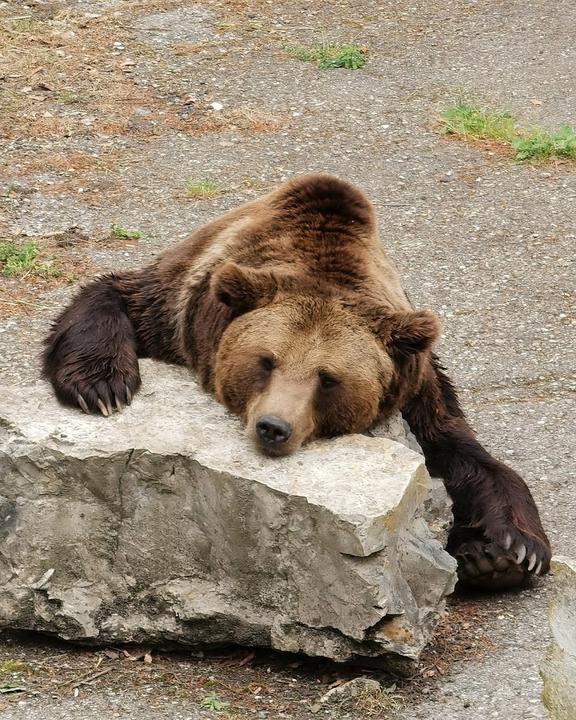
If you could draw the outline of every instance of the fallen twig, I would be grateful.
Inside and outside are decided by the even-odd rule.
[[[71,686],[73,690],[83,685],[91,684],[95,680],[104,675],[112,671],[112,668],[107,668],[100,671],[88,677],[89,678],[82,679]]]
[[[86,674],[78,680],[75,681],[73,680],[66,681],[60,684],[59,683],[59,687],[71,686],[71,689],[75,689],[83,685],[89,684],[100,677],[112,671],[114,669],[110,667],[102,670],[96,673],[92,673],[92,671]]]

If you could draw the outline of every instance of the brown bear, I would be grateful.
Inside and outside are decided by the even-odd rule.
[[[149,357],[186,366],[196,372],[203,387],[244,420],[250,436],[261,452],[274,456],[290,454],[310,439],[362,431],[399,409],[423,448],[430,473],[442,477],[453,501],[454,521],[447,550],[457,557],[461,582],[487,588],[510,587],[549,570],[550,547],[530,492],[523,480],[512,470],[494,458],[478,443],[462,412],[453,386],[432,350],[440,325],[432,313],[412,309],[393,265],[380,245],[374,208],[361,191],[333,176],[317,174],[294,178],[267,195],[225,214],[163,253],[145,269],[105,275],[83,288],[54,324],[45,345],[44,372],[62,403],[107,416],[131,402],[140,385],[138,358]]]

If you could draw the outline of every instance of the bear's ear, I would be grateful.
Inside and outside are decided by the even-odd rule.
[[[438,337],[440,332],[440,321],[435,315],[428,311],[417,311],[413,312],[398,313],[393,318],[390,340],[391,350],[404,356],[427,351],[431,348]]]
[[[257,270],[246,267],[242,267],[235,263],[231,262],[225,264],[216,271],[211,280],[211,287],[218,300],[238,312],[247,312],[271,302],[277,290],[277,281],[271,272],[264,270]]]
[[[377,326],[377,333],[387,346],[392,355],[403,357],[407,357],[414,354],[428,351],[432,346],[440,334],[440,320],[429,311],[415,311],[413,312],[401,312],[379,319]]]

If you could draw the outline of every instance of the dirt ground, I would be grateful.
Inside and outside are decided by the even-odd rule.
[[[334,172],[362,186],[374,200],[381,218],[382,238],[399,265],[414,304],[436,310],[444,324],[441,354],[458,385],[472,422],[486,446],[525,475],[542,509],[543,519],[558,554],[576,555],[576,496],[572,485],[574,401],[576,186],[575,164],[520,165],[490,149],[447,139],[437,131],[441,108],[463,95],[511,111],[527,126],[575,125],[574,88],[576,5],[570,0],[414,0],[410,2],[305,2],[149,0],[0,1],[0,241],[36,242],[39,265],[18,275],[0,274],[0,382],[27,383],[37,379],[38,341],[76,283],[98,271],[138,265],[210,218],[297,173],[319,170]],[[546,608],[553,580],[547,579],[534,589],[500,596],[456,599],[415,679],[400,682],[380,704],[364,698],[350,706],[318,707],[317,700],[330,686],[363,672],[390,688],[396,680],[374,672],[242,649],[168,653],[146,648],[76,649],[46,639],[5,635],[0,646],[0,714],[7,719],[171,718],[396,718],[400,720],[463,720],[470,717],[544,720],[538,668],[547,644]],[[323,70],[291,57],[290,48],[315,46],[322,42],[354,42],[367,50],[368,63],[362,70]],[[228,705],[210,710],[210,693]],[[208,181],[212,197],[194,197]]]

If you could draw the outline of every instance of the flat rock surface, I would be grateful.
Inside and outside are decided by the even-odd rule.
[[[435,131],[440,108],[465,93],[492,107],[510,108],[523,125],[554,129],[573,122],[576,5],[570,0],[555,3],[487,0],[446,2],[421,0],[409,3],[333,2],[330,7],[291,0],[281,3],[176,3],[64,2],[63,26],[30,28],[29,34],[73,30],[78,40],[58,40],[72,66],[54,68],[72,77],[88,51],[92,23],[108,22],[99,46],[104,83],[123,102],[92,103],[92,88],[71,104],[60,79],[54,90],[61,99],[28,101],[42,124],[47,110],[74,127],[47,137],[43,126],[27,130],[28,113],[20,112],[4,145],[3,187],[20,187],[2,199],[4,234],[11,237],[22,229],[40,238],[74,224],[100,238],[113,221],[144,233],[139,243],[81,243],[65,249],[88,263],[81,274],[139,264],[201,223],[299,171],[330,170],[360,184],[373,197],[381,219],[383,240],[400,266],[414,304],[436,310],[445,322],[440,353],[462,393],[462,401],[483,443],[522,473],[532,488],[556,553],[576,557],[576,502],[573,483],[574,405],[576,172],[567,164],[519,165],[493,151],[445,139]],[[404,720],[467,720],[473,714],[509,720],[546,720],[539,667],[548,647],[547,612],[550,578],[534,590],[478,600],[481,616],[459,618],[472,610],[468,600],[452,605],[453,637],[467,622],[492,645],[482,653],[475,634],[442,674],[426,664],[427,684],[403,690],[406,703],[397,714]],[[51,317],[72,292],[66,284],[46,285],[29,277],[24,281],[1,279],[0,368],[3,384],[26,385],[37,381],[37,345]],[[142,699],[127,683],[109,692],[111,673],[83,689],[79,699],[26,699],[27,706],[10,705],[6,718],[63,717],[90,719],[104,716],[141,717]],[[325,71],[287,57],[285,47],[354,39],[370,48],[369,62],[361,72]],[[309,718],[307,704],[328,689],[324,670],[296,676],[301,703],[282,692],[293,681],[274,666],[279,682],[254,703],[259,712]],[[149,43],[147,18],[188,7],[194,24],[178,31],[191,40],[155,46]],[[169,696],[167,686],[152,685],[150,719],[196,716],[195,701]],[[188,131],[177,124],[214,122],[210,103],[222,103],[224,112],[255,110],[271,125],[249,125],[237,114],[221,131]],[[220,184],[223,193],[212,200],[187,200],[183,183],[206,178]],[[27,72],[12,69],[13,101],[28,97],[21,88],[34,85]],[[83,30],[70,12],[103,14]],[[210,664],[212,676],[231,686],[227,668]],[[23,644],[22,655],[43,661],[42,651]],[[6,19],[26,13],[9,4],[0,10]],[[255,668],[245,671],[258,688],[266,678]],[[19,55],[27,58],[32,45],[24,36]],[[189,664],[186,673],[196,678],[204,665]],[[127,74],[121,67],[126,57],[137,63]],[[68,654],[65,662],[80,666],[79,655]],[[209,44],[194,48],[197,37],[206,37]],[[131,124],[118,115],[127,106]],[[34,67],[50,66],[42,55]],[[239,710],[240,717],[253,717],[252,710]],[[9,644],[4,657],[16,654]],[[126,50],[111,48],[117,40]]]

